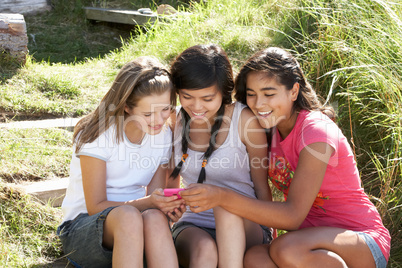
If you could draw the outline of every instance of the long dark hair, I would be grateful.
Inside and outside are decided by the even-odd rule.
[[[299,92],[293,107],[293,112],[299,112],[302,110],[306,110],[310,111],[317,110],[322,112],[333,120],[335,119],[335,110],[330,106],[324,106],[317,95],[315,91],[308,82],[296,58],[290,53],[282,48],[274,47],[269,47],[258,52],[249,58],[245,64],[241,68],[235,82],[235,99],[243,104],[247,105],[247,88],[246,86],[248,74],[253,71],[263,72],[267,78],[275,78],[277,82],[285,86],[288,90],[292,89],[295,83],[299,83]],[[270,146],[273,130],[274,129],[266,129],[267,135],[268,143]]]
[[[216,45],[211,44],[209,45],[197,45],[189,48],[184,51],[176,58],[171,67],[171,72],[173,83],[178,94],[181,89],[194,90],[198,90],[216,85],[223,98],[222,103],[218,111],[213,125],[211,129],[211,136],[207,150],[203,155],[203,162],[200,174],[198,179],[198,183],[205,181],[205,165],[215,149],[216,141],[216,134],[221,127],[225,110],[225,105],[232,103],[232,93],[234,86],[232,67],[226,54],[223,49]],[[190,127],[190,117],[183,108],[180,110],[182,121],[182,149],[183,157],[170,176],[175,179],[179,174],[182,166],[187,156]]]
[[[323,105],[312,86],[308,82],[297,60],[288,52],[282,48],[274,47],[270,47],[258,52],[249,58],[240,70],[235,82],[235,99],[246,105],[247,105],[247,89],[246,85],[247,81],[247,75],[252,71],[256,71],[265,73],[267,78],[275,77],[277,82],[285,86],[290,91],[296,82],[300,85],[298,95],[293,107],[295,112],[299,112],[302,110],[306,110],[310,111],[317,110],[321,111],[331,118],[335,118],[335,113],[332,107]]]
[[[124,119],[125,111],[124,109],[126,105],[130,108],[135,107],[140,99],[146,96],[153,94],[159,95],[167,91],[171,91],[171,105],[176,106],[176,96],[169,72],[165,69],[159,61],[150,57],[140,57],[125,64],[116,77],[110,89],[103,98],[96,110],[86,116],[78,122],[74,129],[73,140],[76,144],[76,152],[78,152],[84,143],[91,143],[110,127],[115,125],[116,129],[116,135],[115,139],[118,144],[123,138],[123,123],[121,119]]]

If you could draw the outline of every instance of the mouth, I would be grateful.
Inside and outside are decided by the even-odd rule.
[[[201,117],[205,115],[206,113],[207,112],[197,113],[192,111],[192,114],[197,117]]]
[[[150,128],[150,129],[154,130],[158,130],[163,126],[161,125],[157,125],[153,126],[149,126]]]
[[[269,116],[272,112],[272,109],[271,111],[265,112],[257,112],[258,116],[265,118]]]

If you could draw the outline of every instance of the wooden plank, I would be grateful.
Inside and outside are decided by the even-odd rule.
[[[149,22],[154,22],[158,16],[155,14],[144,14],[137,11],[131,10],[109,9],[89,7],[84,7],[86,18],[90,20],[104,21],[109,22],[126,24],[133,25],[144,25]]]
[[[39,12],[51,9],[47,2],[47,0],[0,0],[0,13],[20,13],[25,14],[35,12]]]
[[[69,178],[60,178],[62,179],[57,179],[35,182],[31,184],[23,186],[26,193],[36,197],[42,202],[46,204],[48,203],[52,205],[53,207],[57,207],[61,206],[63,200],[65,195],[67,186],[68,186]]]
[[[17,128],[18,129],[39,128],[59,128],[72,129],[77,123],[81,118],[62,118],[58,119],[48,119],[44,120],[28,121],[18,121],[7,123],[0,123],[0,129],[13,129]]]

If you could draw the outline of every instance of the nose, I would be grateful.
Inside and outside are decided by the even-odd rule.
[[[201,100],[195,99],[193,103],[193,110],[196,111],[201,111],[203,107],[202,102]]]
[[[265,105],[263,98],[262,98],[258,96],[256,96],[255,104],[255,108],[258,109],[263,108]]]
[[[152,115],[154,115],[153,118],[153,125],[160,125],[164,124],[164,122],[165,120],[162,112],[157,112]]]

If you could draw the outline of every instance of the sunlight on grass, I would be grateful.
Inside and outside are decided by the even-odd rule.
[[[66,130],[56,129],[27,129],[21,130],[15,129],[11,129],[7,131],[2,130],[0,133],[0,145],[1,157],[0,161],[7,164],[0,165],[0,178],[6,181],[35,180],[56,177],[67,177],[69,173],[69,164],[72,153],[72,132]]]
[[[56,237],[55,230],[60,220],[61,214],[60,209],[42,205],[34,201],[30,196],[24,195],[15,190],[4,185],[0,181],[0,253],[0,267],[31,267],[32,265],[45,264],[53,260],[61,254],[61,247],[60,243]]]

